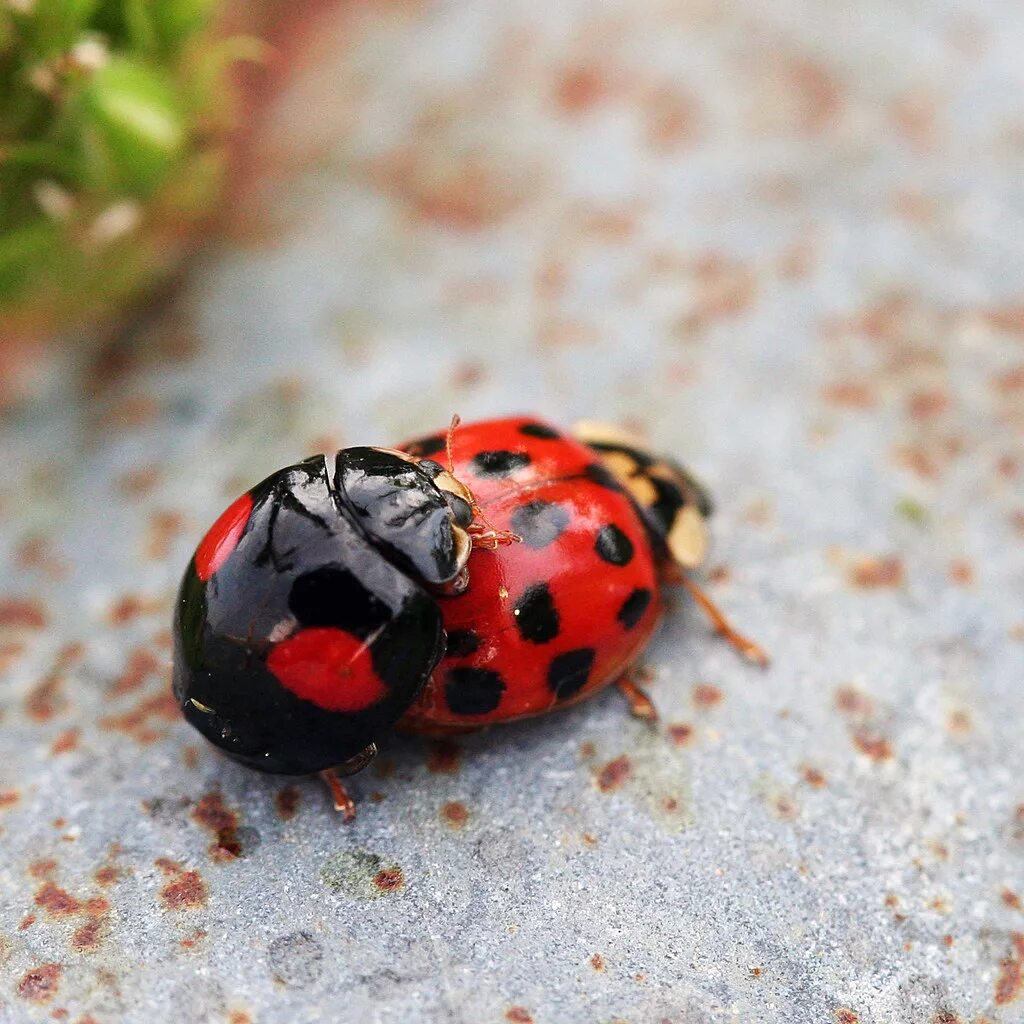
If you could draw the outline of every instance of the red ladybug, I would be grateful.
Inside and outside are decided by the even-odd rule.
[[[175,694],[186,717],[212,743],[253,768],[287,774],[325,773],[339,807],[352,816],[352,803],[332,771],[356,771],[376,754],[376,741],[394,727],[423,732],[454,732],[535,715],[577,702],[618,679],[637,713],[654,718],[653,705],[624,675],[646,644],[663,614],[660,585],[668,580],[685,584],[723,632],[753,661],[766,661],[759,647],[735,633],[684,573],[703,561],[710,503],[703,489],[678,464],[650,455],[639,442],[613,429],[582,423],[571,437],[534,418],[507,418],[468,425],[403,445],[401,450],[350,447],[335,454],[332,471],[323,455],[278,472],[231,504],[202,540],[184,576],[175,615]]]

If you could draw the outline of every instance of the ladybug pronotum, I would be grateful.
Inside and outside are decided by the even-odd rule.
[[[376,742],[394,728],[435,734],[464,731],[568,707],[618,680],[636,713],[653,718],[653,704],[626,676],[661,620],[663,583],[684,584],[720,630],[752,661],[767,662],[761,648],[735,632],[686,574],[705,558],[710,500],[695,479],[673,461],[652,456],[636,439],[599,424],[581,423],[571,435],[533,418],[506,418],[459,426],[391,449],[351,447],[279,470],[232,503],[202,539],[183,577],[175,613],[174,693],[188,721],[226,754],[262,772],[325,775],[339,808],[350,818],[354,807],[337,776],[361,769],[376,753]]]

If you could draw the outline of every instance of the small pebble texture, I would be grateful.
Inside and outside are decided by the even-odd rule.
[[[226,201],[227,234],[191,266],[177,295],[132,325],[126,345],[53,381],[45,398],[6,417],[0,443],[0,1022],[87,1024],[529,1024],[1008,1024],[1024,1020],[1024,181],[1024,8],[1014,0],[688,0],[313,4],[283,51],[289,65],[254,137],[254,168]],[[205,528],[237,493],[281,465],[349,443],[386,443],[443,427],[454,410],[466,419],[528,411],[564,423],[588,416],[636,428],[699,473],[719,502],[705,581],[715,600],[774,655],[767,672],[743,663],[680,593],[638,672],[662,716],[655,727],[631,718],[615,690],[560,714],[443,743],[397,737],[353,784],[360,816],[344,826],[319,782],[262,776],[225,761],[181,721],[169,696],[169,616],[179,574]]]

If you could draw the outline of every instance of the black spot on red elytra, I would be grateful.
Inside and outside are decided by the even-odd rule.
[[[562,701],[574,696],[587,683],[596,653],[593,648],[581,648],[566,652],[555,657],[549,666],[547,679],[548,687],[555,695],[557,700]]]
[[[327,710],[341,712],[358,712],[370,707],[386,695],[387,690],[375,670],[369,645],[354,635],[335,628],[317,627],[302,630],[277,644],[267,657],[267,667],[290,692]]]
[[[618,620],[628,629],[634,628],[642,618],[652,599],[652,591],[636,587],[622,604],[617,615]]]
[[[491,478],[503,478],[508,476],[530,464],[531,460],[527,453],[505,450],[480,451],[472,460],[472,470],[476,476]]]
[[[195,553],[195,568],[197,576],[204,582],[210,579],[225,562],[237,545],[247,524],[253,508],[253,498],[246,492],[233,502],[218,518],[201,541]]]
[[[625,566],[632,560],[634,553],[634,547],[628,536],[616,524],[608,524],[599,531],[595,541],[595,551],[604,561],[616,566]]]
[[[526,589],[514,606],[513,612],[518,630],[523,639],[538,644],[548,642],[558,635],[560,623],[559,615],[548,586],[544,583],[536,583]]]
[[[506,687],[503,679],[498,673],[491,670],[467,667],[454,667],[447,674],[445,684],[445,696],[448,706],[453,713],[464,715],[480,715],[490,713],[498,707]]]
[[[405,446],[405,450],[410,454],[424,457],[436,454],[445,450],[447,441],[447,434],[438,434],[419,439],[410,443]]]
[[[560,435],[557,431],[545,424],[537,422],[530,422],[520,426],[519,431],[522,434],[529,437],[545,440],[555,440],[559,439]]]
[[[603,464],[594,462],[585,467],[584,474],[588,479],[602,487],[613,491],[620,492],[624,489],[618,479]]]
[[[475,631],[471,629],[450,630],[447,634],[446,655],[453,657],[463,657],[475,653],[479,646],[479,637]]]
[[[511,529],[531,548],[540,549],[552,543],[563,533],[570,521],[570,514],[564,507],[552,502],[541,500],[536,500],[515,508],[511,516]]]
[[[352,572],[339,566],[326,566],[299,576],[292,585],[288,607],[302,625],[308,627],[334,627],[364,638],[392,619],[390,609],[366,588]]]

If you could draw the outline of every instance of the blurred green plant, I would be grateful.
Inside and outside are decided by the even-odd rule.
[[[223,182],[227,157],[226,135],[236,113],[230,73],[234,61],[261,58],[262,44],[250,36],[224,36],[217,24],[219,0],[0,0],[0,323],[55,326],[66,321],[112,311],[175,264],[192,225],[209,213]]]

